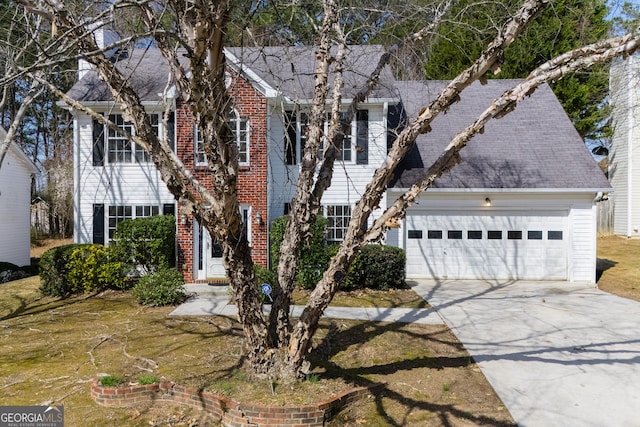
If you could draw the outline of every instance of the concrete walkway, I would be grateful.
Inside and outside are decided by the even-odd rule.
[[[591,285],[562,282],[526,282],[492,283],[473,281],[426,281],[412,284],[413,289],[434,307],[473,357],[519,426],[606,427],[640,426],[640,303],[605,293]]]
[[[387,322],[419,323],[424,324],[443,324],[443,321],[433,309],[385,308],[362,308],[340,307],[328,307],[324,314],[326,318],[364,320]],[[188,292],[196,295],[176,308],[170,315],[182,316],[189,315],[212,315],[233,316],[237,315],[237,307],[229,302],[229,296],[226,286],[220,285],[192,284],[185,286]],[[292,306],[292,316],[297,317],[302,312],[303,306]],[[266,315],[270,310],[270,306],[266,303],[263,308]]]
[[[412,283],[412,288],[432,305],[433,309],[376,309],[331,307],[326,312],[326,317],[380,321],[393,321],[441,324],[444,320],[479,365],[482,371],[518,424],[524,427],[636,427],[640,426],[640,303],[601,292],[592,285],[561,282],[516,282],[494,283],[475,281],[420,281]],[[237,312],[235,306],[230,305],[225,286],[188,285],[188,290],[199,294],[174,310],[171,315],[215,315],[234,316]],[[294,307],[293,316],[299,315],[302,307]]]

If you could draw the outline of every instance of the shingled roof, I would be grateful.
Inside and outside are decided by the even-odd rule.
[[[282,95],[296,102],[302,102],[312,99],[314,85],[313,76],[316,64],[314,47],[290,47],[230,48],[226,50],[233,55],[233,61],[229,59],[229,65],[241,72],[250,73],[261,80]],[[168,64],[158,49],[135,49],[115,57],[116,66],[131,82],[134,89],[143,101],[160,102],[163,91],[167,88],[167,81],[169,74]],[[348,53],[344,71],[344,101],[354,96],[363,86],[370,74],[375,68],[378,60],[384,51],[381,46],[356,46],[348,46]],[[89,71],[67,92],[73,99],[84,102],[113,101],[113,97],[105,84],[101,82],[95,72]],[[368,98],[391,99],[397,100],[393,76],[386,66],[381,75],[378,87]],[[181,61],[186,68],[189,62],[183,56]]]
[[[486,125],[484,133],[475,136],[461,152],[462,162],[446,173],[436,181],[434,188],[459,189],[565,189],[607,191],[611,187],[549,86],[544,85],[519,104],[515,111],[498,120],[492,120]],[[455,135],[466,127],[503,92],[517,84],[519,80],[489,80],[487,84],[474,83],[462,93],[460,102],[453,105],[448,112],[437,117],[432,125],[432,132],[418,138],[415,146],[396,171],[391,187],[406,188],[419,179],[440,154]],[[420,108],[428,104],[446,83],[442,81],[405,81],[396,83],[402,102],[391,112],[390,122],[402,117],[415,118]]]

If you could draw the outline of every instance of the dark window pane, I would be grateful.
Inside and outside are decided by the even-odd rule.
[[[468,230],[467,237],[469,239],[482,239],[482,231],[480,230],[470,230],[469,232]]]
[[[542,231],[528,231],[528,239],[531,240],[542,240]]]
[[[462,231],[460,230],[449,230],[448,233],[448,239],[462,239]]]
[[[422,239],[423,235],[422,230],[408,230],[408,238],[411,239]]]
[[[508,231],[508,239],[513,240],[521,240],[522,238],[522,231]]]
[[[502,239],[502,231],[498,230],[489,230],[488,233],[488,239],[497,240]]]
[[[442,230],[428,230],[428,239],[442,239]]]
[[[563,238],[563,232],[561,231],[548,231],[548,240],[562,240]]]

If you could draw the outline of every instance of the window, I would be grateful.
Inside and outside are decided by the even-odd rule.
[[[132,206],[109,206],[108,213],[108,237],[111,241],[114,237],[116,229],[118,223],[124,220],[133,218],[132,213]]]
[[[126,136],[121,134],[112,128],[107,128],[107,157],[109,163],[131,163],[132,157],[132,145],[130,140]],[[111,114],[108,118],[120,129],[126,133],[133,134],[133,128],[131,124],[125,122],[123,116],[120,114]]]
[[[228,119],[228,123],[238,147],[238,161],[240,165],[245,165],[249,163],[249,130],[247,118],[240,118],[233,109],[229,114]],[[194,131],[194,150],[195,164],[201,166],[207,164],[207,158],[204,146],[204,140],[196,124]]]
[[[99,121],[94,119],[92,131],[93,135],[92,162],[93,166],[104,166],[105,162],[112,163],[146,163],[150,162],[150,156],[141,146],[134,144],[124,135],[114,129],[104,127]],[[175,134],[174,130],[175,122],[175,115],[172,111],[167,118],[167,130],[166,135],[161,134],[161,115],[157,113],[146,114],[153,129],[159,138],[167,137],[169,146],[174,150],[175,144]],[[108,115],[108,119],[114,123],[120,130],[129,134],[133,135],[135,132],[131,123],[126,122],[121,114],[116,113]]]
[[[488,233],[488,239],[493,240],[498,240],[502,239],[502,231],[498,230],[489,230]]]
[[[368,110],[357,110],[354,119],[347,126],[346,132],[337,156],[337,160],[341,160],[349,163],[364,164],[368,164]],[[309,124],[309,119],[308,114],[302,112],[297,115],[294,111],[285,112],[285,129],[284,154],[285,164],[290,165],[295,165],[303,155],[306,144],[307,135]],[[322,159],[325,145],[325,141],[321,139],[317,158]],[[327,136],[330,120],[330,116],[328,113],[323,128],[323,134]],[[340,121],[346,120],[347,112],[340,112]],[[295,148],[300,147],[299,154]]]
[[[334,205],[326,207],[327,229],[327,240],[334,241],[339,241],[343,240],[346,234],[351,214],[351,207],[348,205]]]
[[[507,239],[512,240],[522,240],[522,231],[508,231],[507,234]]]
[[[408,230],[408,238],[411,239],[422,239],[423,235],[422,230]]]
[[[155,205],[142,205],[138,206],[124,205],[111,205],[108,209],[108,240],[113,240],[118,223],[126,219],[147,217],[159,214],[159,206]]]
[[[530,240],[542,240],[542,231],[528,231],[527,235],[527,239]]]
[[[442,230],[428,230],[427,234],[427,238],[430,239],[442,239],[442,234],[443,236]]]
[[[449,240],[450,239],[462,239],[462,231],[460,230],[449,230],[447,234]]]
[[[201,133],[196,124],[194,131],[194,149],[195,165],[207,165],[207,159],[206,154],[204,148],[204,142]]]
[[[467,239],[472,240],[478,239],[482,239],[482,231],[480,230],[469,230],[467,233]]]
[[[235,139],[238,146],[238,155],[239,153],[238,161],[240,165],[245,165],[249,163],[249,136],[248,119],[239,117],[235,111],[236,110],[231,110],[228,117],[229,125],[233,134],[235,135]]]
[[[562,240],[563,238],[563,232],[561,231],[548,230],[548,240]]]

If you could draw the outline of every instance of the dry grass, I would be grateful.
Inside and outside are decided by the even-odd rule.
[[[597,283],[599,288],[605,291],[628,298],[640,301],[640,239],[630,239],[618,236],[608,236],[598,238],[597,246],[598,268],[598,276]]]
[[[162,403],[132,408],[102,408],[89,399],[89,382],[101,373],[125,377],[129,382],[149,373],[189,386],[213,390],[239,400],[278,405],[296,404],[324,399],[351,386],[386,380],[389,385],[384,395],[349,409],[333,422],[333,426],[352,425],[485,425],[502,426],[513,425],[513,421],[478,368],[452,333],[444,326],[415,325],[353,321],[322,321],[315,345],[324,350],[313,352],[313,381],[290,384],[251,380],[245,366],[241,329],[235,320],[223,317],[168,317],[171,308],[148,308],[137,305],[128,293],[112,291],[62,300],[40,296],[37,291],[40,279],[34,277],[0,285],[0,393],[3,405],[61,404],[65,406],[66,426],[218,425],[216,421],[193,409]],[[341,295],[345,304],[358,305],[381,298],[390,306],[422,306],[410,290],[378,294],[374,297],[358,293]]]
[[[355,384],[360,385],[384,380],[390,384],[384,397],[356,407],[341,417],[334,425],[365,422],[369,425],[384,425],[392,420],[398,425],[442,425],[443,418],[452,423],[483,423],[491,425],[512,425],[512,420],[479,370],[447,327],[348,321],[322,322],[316,344],[327,350],[328,358],[316,351],[313,374],[320,380],[289,384],[273,384],[268,381],[254,381],[249,378],[244,361],[241,329],[234,320],[223,317],[168,317],[171,308],[148,308],[137,305],[128,293],[112,291],[62,300],[37,295],[37,277],[3,284],[0,296],[0,391],[4,405],[25,405],[52,403],[65,405],[66,426],[143,425],[187,425],[195,419],[202,425],[216,425],[214,420],[206,420],[195,411],[165,404],[127,409],[102,408],[93,403],[89,396],[89,382],[101,373],[125,377],[129,381],[134,381],[142,374],[152,373],[188,386],[213,390],[239,400],[276,405],[300,404],[326,398]],[[331,329],[331,340],[322,341]]]

